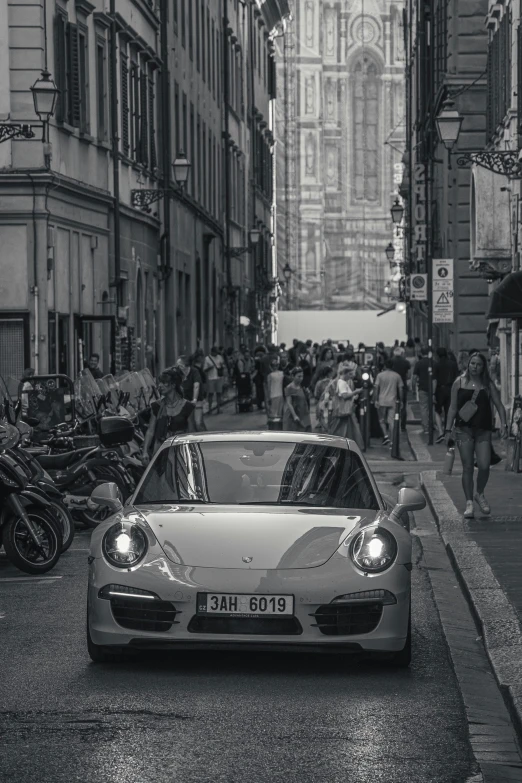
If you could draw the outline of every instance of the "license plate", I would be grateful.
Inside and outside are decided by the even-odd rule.
[[[198,594],[197,613],[208,615],[235,616],[253,617],[258,616],[294,616],[294,597],[286,595],[230,594]]]

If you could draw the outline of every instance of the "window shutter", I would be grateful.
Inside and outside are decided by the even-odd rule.
[[[54,20],[54,37],[55,65],[56,83],[59,90],[56,113],[57,121],[61,123],[66,120],[67,93],[66,70],[67,66],[66,53],[66,21],[64,17],[61,13],[57,13]]]
[[[493,125],[493,83],[494,77],[493,70],[492,43],[490,42],[488,47],[487,58],[487,96],[486,119],[486,134],[487,138],[486,141],[489,141],[493,133],[492,127]]]
[[[153,172],[157,168],[156,145],[155,101],[154,88],[154,79],[153,72],[149,78],[148,103],[149,126],[150,144],[150,168]]]
[[[517,101],[518,147],[522,149],[522,26],[520,23],[517,29]]]
[[[129,155],[129,98],[128,85],[129,81],[127,60],[126,56],[121,56],[121,101],[122,123],[122,149],[123,153],[127,158]]]
[[[269,54],[268,66],[269,64],[268,79],[268,92],[271,99],[275,99],[277,94],[276,85],[276,68],[275,57],[273,53]]]
[[[149,162],[148,157],[148,119],[147,74],[144,67],[142,68],[140,74],[140,129],[139,152],[139,161],[147,166]]]
[[[78,28],[76,24],[68,23],[69,64],[70,80],[69,111],[69,121],[72,126],[76,127],[80,127],[81,119],[80,67],[79,66],[79,43]]]

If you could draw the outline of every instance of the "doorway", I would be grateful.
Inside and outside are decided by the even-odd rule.
[[[76,373],[85,367],[92,353],[98,353],[100,358],[99,366],[104,374],[115,373],[115,353],[116,321],[115,316],[75,316],[75,340],[76,346],[75,367]]]

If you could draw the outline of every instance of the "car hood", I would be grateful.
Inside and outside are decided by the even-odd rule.
[[[298,508],[231,506],[180,506],[168,505],[141,506],[137,509],[149,525],[168,558],[175,563],[186,566],[234,569],[297,569],[317,567],[325,563],[336,551],[355,526],[371,524],[380,513],[376,511]]]

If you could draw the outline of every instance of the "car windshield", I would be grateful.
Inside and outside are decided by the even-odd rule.
[[[210,504],[245,505],[255,504],[285,506],[283,505],[378,510],[379,504],[367,472],[359,456],[350,450],[321,444],[274,442],[219,441],[215,442],[198,442],[173,445],[161,451],[150,467],[134,502],[140,504],[181,502]]]

